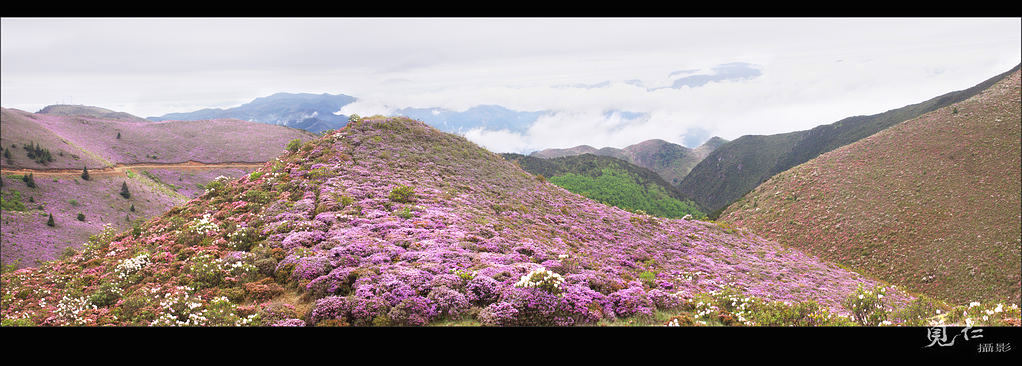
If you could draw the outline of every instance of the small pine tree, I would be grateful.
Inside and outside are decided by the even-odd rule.
[[[122,186],[121,188],[120,195],[126,199],[129,199],[130,197],[130,193],[126,184],[126,182],[122,182]]]
[[[85,215],[83,213],[79,212],[77,216],[77,220],[85,222]]]
[[[121,134],[122,133],[118,132],[116,137],[117,139],[121,139]]]
[[[4,158],[9,159],[9,160],[12,159],[10,151],[10,149],[6,149],[3,154]]]
[[[26,176],[27,178],[25,181],[27,187],[31,188],[35,188],[36,186],[35,182],[34,181],[34,177],[32,173],[30,173]]]
[[[88,167],[83,167],[83,172],[81,175],[82,179],[87,181],[91,179],[90,178],[87,168]]]
[[[135,208],[133,204],[131,205],[129,210],[132,212],[135,212]]]
[[[49,214],[49,219],[48,217],[47,225],[51,227],[54,227],[55,225],[54,219],[52,214],[53,213]]]

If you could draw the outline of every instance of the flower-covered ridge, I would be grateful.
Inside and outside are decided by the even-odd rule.
[[[754,315],[735,316],[721,301],[723,294],[770,306],[786,303],[806,306],[817,319],[850,318],[855,312],[844,303],[863,287],[874,288],[883,284],[723,224],[693,220],[671,220],[630,213],[589,200],[528,174],[515,165],[459,136],[439,132],[420,122],[401,118],[355,118],[348,126],[309,143],[290,145],[286,154],[238,180],[216,180],[206,186],[206,193],[131,231],[98,234],[78,255],[33,269],[25,269],[3,275],[2,319],[9,324],[66,325],[245,325],[290,326],[318,325],[391,326],[460,323],[505,326],[582,325],[645,319],[672,312],[696,312],[695,303],[716,303],[713,317],[698,321],[714,324],[765,324]],[[891,309],[909,305],[914,297],[891,286],[882,301]],[[57,311],[61,303],[77,312]],[[730,323],[721,321],[725,315],[740,320]]]

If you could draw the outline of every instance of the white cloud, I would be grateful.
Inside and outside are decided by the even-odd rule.
[[[390,115],[394,110],[394,108],[377,101],[365,100],[359,99],[352,103],[345,105],[337,112],[334,114],[347,115],[356,114],[361,116],[384,115]]]

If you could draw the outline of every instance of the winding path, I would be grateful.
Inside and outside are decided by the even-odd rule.
[[[237,168],[249,168],[256,169],[263,166],[266,162],[237,162],[205,163],[194,161],[179,163],[147,163],[117,164],[111,167],[97,168],[88,170],[90,175],[102,176],[107,175],[123,175],[127,169],[198,169]],[[79,175],[82,173],[82,169],[68,169],[64,168],[44,169],[15,168],[10,169],[5,168],[0,170],[0,174],[8,174],[23,175],[31,173],[35,176],[40,177],[57,177]]]

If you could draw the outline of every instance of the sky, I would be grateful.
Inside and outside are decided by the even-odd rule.
[[[523,152],[580,145],[622,148],[654,137],[692,147],[715,135],[731,140],[743,135],[772,134],[803,130],[851,116],[875,114],[973,86],[1022,62],[1022,18],[321,18],[1,18],[0,23],[0,106],[34,112],[50,104],[78,104],[96,106],[146,117],[211,108],[229,108],[278,92],[346,94],[359,99],[338,113],[383,114],[405,107],[464,110],[476,105],[498,105],[518,111],[549,111],[523,132],[477,129],[464,132],[465,137],[495,152]]]

